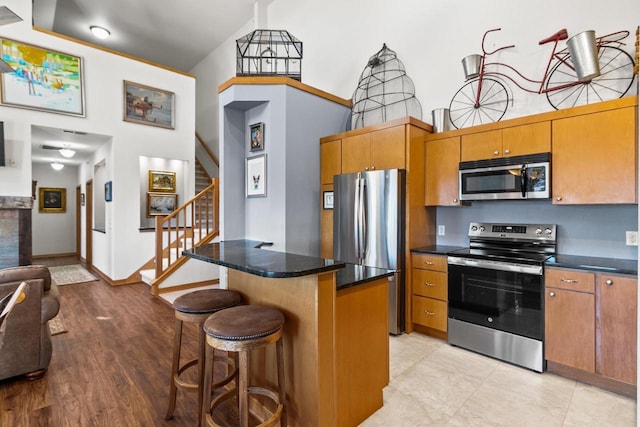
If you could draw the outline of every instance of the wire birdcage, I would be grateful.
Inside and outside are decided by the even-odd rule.
[[[383,44],[382,49],[369,59],[367,65],[361,74],[358,84],[352,99],[352,125],[353,129],[380,123],[406,116],[412,116],[422,120],[422,108],[415,95],[415,88],[411,79],[407,75],[403,64],[397,57],[397,53]]]
[[[303,43],[293,36],[287,30],[270,30],[258,29],[236,40],[237,54],[237,76],[286,76],[301,81],[301,67],[303,48]]]

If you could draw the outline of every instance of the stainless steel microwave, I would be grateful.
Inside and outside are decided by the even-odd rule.
[[[463,201],[481,200],[516,199],[541,199],[550,198],[551,176],[550,152],[536,154],[475,161],[459,162],[459,199]]]

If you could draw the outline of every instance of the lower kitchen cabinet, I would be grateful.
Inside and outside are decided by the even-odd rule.
[[[442,255],[412,253],[412,320],[414,324],[428,328],[425,332],[434,331],[436,336],[442,337],[447,331],[448,308],[447,306],[448,290],[447,257]]]
[[[614,391],[635,395],[637,339],[637,278],[633,276],[618,275],[573,269],[547,267],[545,271],[545,358],[548,363],[548,370],[608,388]]]

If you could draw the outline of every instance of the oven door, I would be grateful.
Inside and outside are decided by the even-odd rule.
[[[448,317],[455,319],[542,341],[544,328],[543,293],[543,283],[542,266],[507,263],[485,260],[463,258],[449,256],[448,275]]]

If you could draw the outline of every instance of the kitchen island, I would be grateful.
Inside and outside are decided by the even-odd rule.
[[[394,275],[392,271],[359,266],[333,260],[272,251],[260,248],[263,244],[257,241],[236,240],[210,244],[184,252],[186,256],[225,267],[226,286],[241,293],[244,303],[266,305],[280,310],[285,315],[284,339],[287,426],[356,426],[383,405],[382,390],[389,382],[388,311],[388,277]],[[252,378],[255,383],[275,388],[275,352],[273,348],[257,351],[252,358]]]

